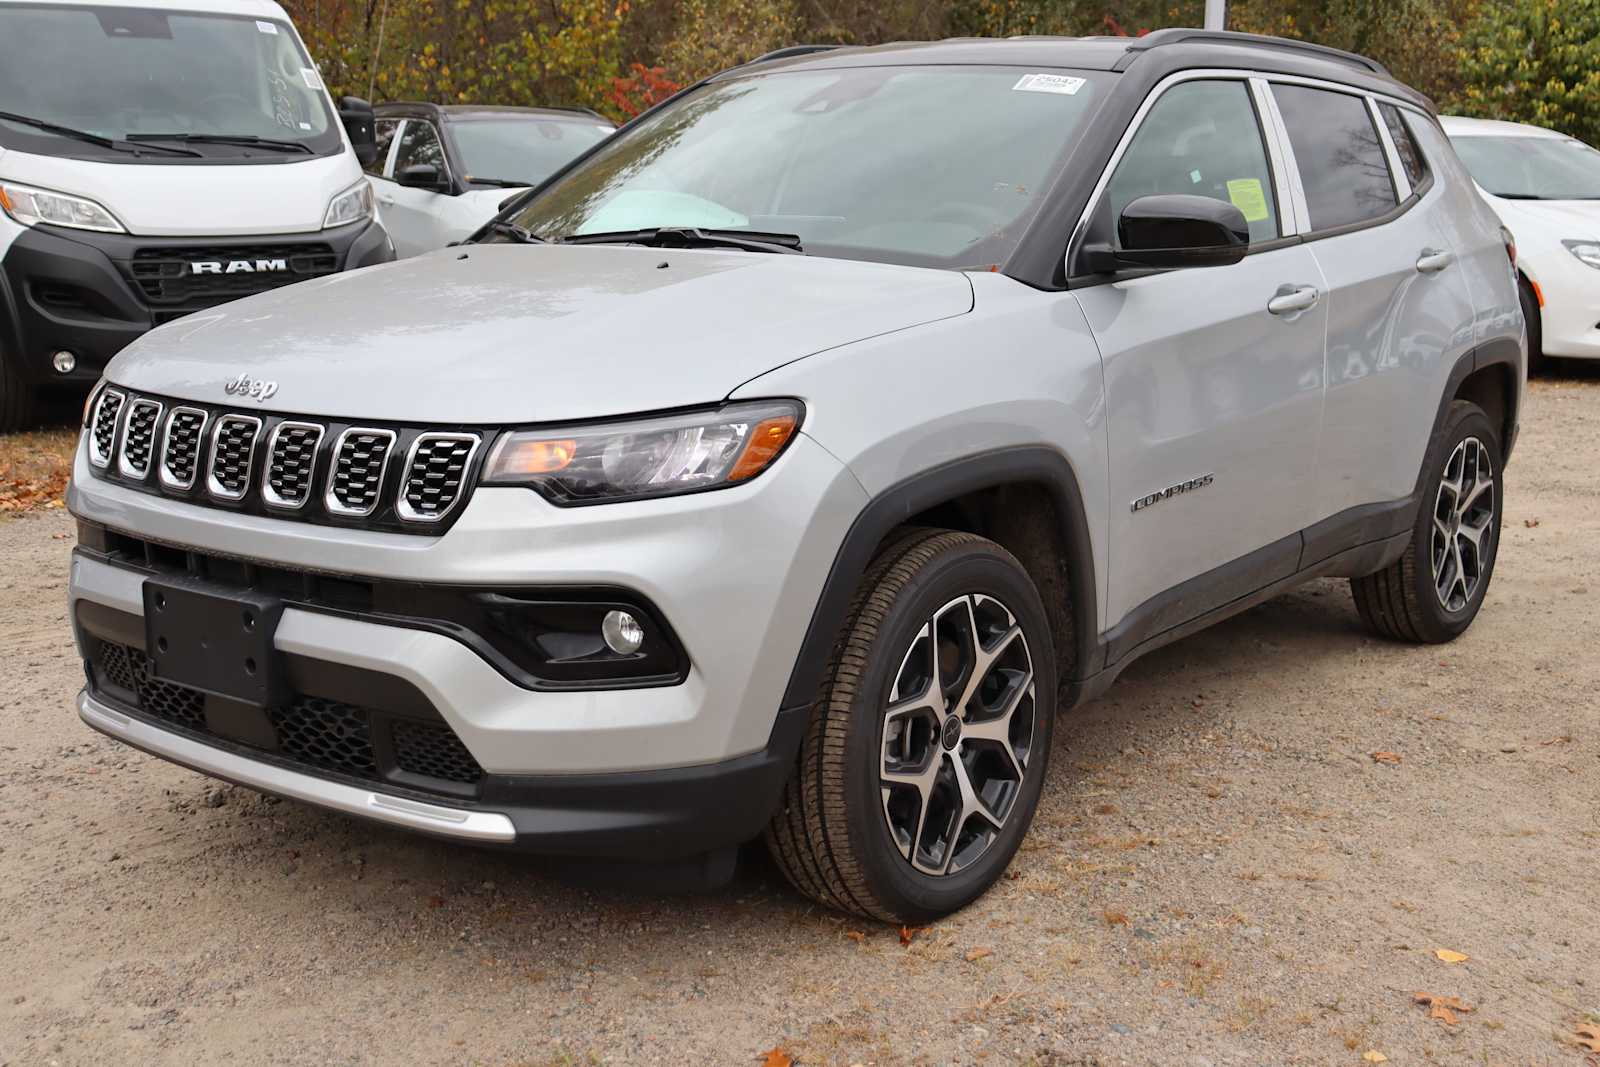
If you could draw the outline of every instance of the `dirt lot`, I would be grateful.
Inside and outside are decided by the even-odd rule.
[[[1321,582],[1151,656],[1059,731],[1042,811],[1008,878],[968,911],[910,937],[808,906],[757,856],[728,891],[695,898],[573,888],[532,861],[429,842],[218,784],[111,743],[82,726],[68,706],[82,679],[67,637],[64,596],[71,521],[58,509],[0,520],[0,956],[0,1064],[232,1063],[755,1064],[775,1046],[799,1063],[1278,1064],[1600,1064],[1578,1045],[1577,1028],[1600,1024],[1600,506],[1600,375],[1538,382],[1508,477],[1506,526],[1495,582],[1479,623],[1453,646],[1416,649],[1365,637],[1343,583]],[[1412,1000],[1418,991],[1461,1000],[1448,1023]]]

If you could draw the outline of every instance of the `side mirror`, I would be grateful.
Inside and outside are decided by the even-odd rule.
[[[400,186],[422,189],[441,193],[449,191],[449,184],[439,168],[432,164],[413,164],[396,173],[395,179]]]
[[[346,131],[358,161],[363,168],[370,166],[377,158],[377,149],[374,130],[374,110],[366,100],[352,96],[344,96],[338,102],[339,117]]]
[[[1177,268],[1233,265],[1241,260],[1249,249],[1249,228],[1241,210],[1233,204],[1212,198],[1185,194],[1164,194],[1136,198],[1126,206],[1117,221],[1118,248],[1086,246],[1086,264],[1094,271],[1109,272],[1121,268]]]

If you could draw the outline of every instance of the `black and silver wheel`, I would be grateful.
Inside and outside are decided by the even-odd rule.
[[[1351,580],[1359,615],[1376,633],[1394,639],[1422,643],[1438,643],[1452,639],[1468,627],[1482,604],[1495,563],[1502,503],[1498,433],[1484,412],[1475,404],[1456,400],[1449,409],[1443,431],[1429,452],[1430,468],[1411,541],[1401,559],[1377,574]]]
[[[830,906],[893,922],[922,922],[969,903],[997,879],[1016,850],[1038,803],[1048,756],[1056,682],[1049,628],[1037,591],[1019,563],[995,543],[963,533],[925,531],[895,543],[876,560],[863,581],[832,662],[782,808],[768,829],[768,843],[780,867],[802,892]]]

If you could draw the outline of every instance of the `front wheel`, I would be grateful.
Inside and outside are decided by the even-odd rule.
[[[37,392],[34,386],[25,380],[14,364],[13,358],[0,349],[0,432],[13,432],[33,428],[38,419],[39,411]]]
[[[1495,564],[1502,507],[1501,454],[1498,432],[1481,407],[1458,399],[1451,404],[1443,429],[1428,453],[1429,470],[1410,543],[1401,559],[1377,574],[1351,579],[1357,609],[1364,622],[1379,636],[1416,643],[1441,643],[1454,639],[1471,624],[1483,602]]]
[[[825,905],[894,923],[923,923],[963,907],[996,881],[1016,851],[1039,802],[1050,748],[1056,688],[1052,638],[1037,589],[1016,559],[995,543],[963,532],[922,531],[893,543],[878,556],[861,583],[816,703],[795,771],[766,837],[777,864],[800,891]]]

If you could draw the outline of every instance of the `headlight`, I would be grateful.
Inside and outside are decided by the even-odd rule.
[[[1588,240],[1563,240],[1563,245],[1577,258],[1585,264],[1593,268],[1600,269],[1600,241]]]
[[[490,455],[483,478],[485,483],[529,485],[560,506],[638,499],[728,487],[752,479],[770,466],[792,439],[803,417],[802,405],[789,399],[732,404],[716,409],[599,425],[512,432],[501,438]]]
[[[334,197],[326,211],[323,227],[328,228],[344,225],[370,218],[373,213],[373,195],[370,182],[364,177],[359,183]]]
[[[22,225],[31,226],[41,223],[95,231],[120,233],[126,230],[107,209],[92,200],[59,192],[8,182],[0,181],[0,205],[11,218]]]

